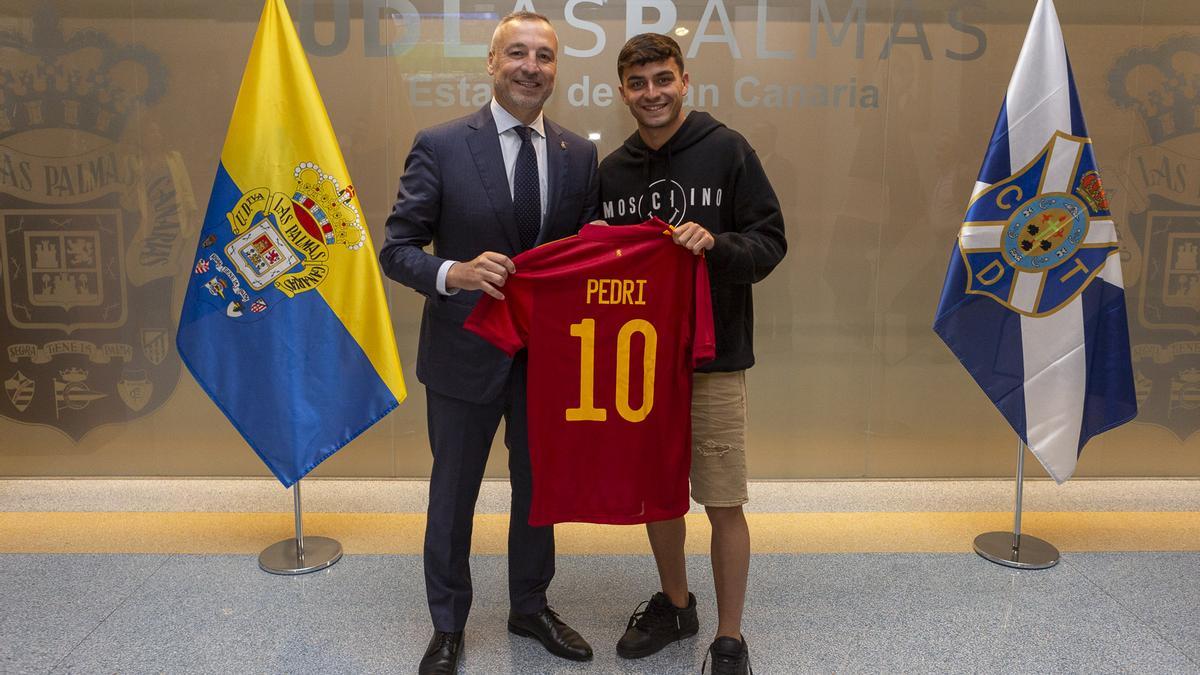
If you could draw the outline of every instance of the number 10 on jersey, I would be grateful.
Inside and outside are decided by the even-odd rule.
[[[615,402],[618,414],[626,421],[637,423],[643,421],[652,410],[654,399],[654,379],[657,344],[657,334],[653,325],[644,319],[632,319],[622,325],[617,338]],[[586,318],[570,326],[570,334],[580,339],[580,406],[565,410],[566,421],[606,421],[608,409],[595,407],[594,397],[595,357],[595,319]],[[630,407],[631,341],[636,332],[644,337],[644,346],[642,362],[643,374],[643,394],[641,406],[636,409]]]

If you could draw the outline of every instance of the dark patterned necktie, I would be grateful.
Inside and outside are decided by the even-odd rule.
[[[531,139],[532,128],[525,126],[518,126],[513,128],[521,139],[521,144],[514,167],[513,192],[514,214],[519,233],[522,250],[528,250],[535,245],[540,230],[541,220],[540,185],[537,158]]]

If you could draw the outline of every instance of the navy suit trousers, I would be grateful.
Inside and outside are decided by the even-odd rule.
[[[519,613],[539,612],[546,604],[546,590],[554,574],[554,548],[553,527],[531,527],[528,523],[532,485],[526,418],[526,359],[523,351],[514,361],[503,394],[493,402],[477,404],[427,390],[428,428],[433,457],[424,552],[424,568],[428,601],[435,630],[452,632],[464,630],[472,599],[472,586],[469,561],[474,511],[490,448],[502,417],[505,421],[505,443],[508,449],[512,496],[508,542],[508,580],[511,608]]]

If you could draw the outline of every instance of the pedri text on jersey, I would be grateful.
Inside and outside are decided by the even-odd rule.
[[[644,293],[647,280],[643,279],[587,279],[585,304],[614,305],[646,305]]]

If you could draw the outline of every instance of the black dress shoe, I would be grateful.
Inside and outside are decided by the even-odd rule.
[[[566,659],[577,661],[587,661],[592,659],[593,653],[591,646],[573,629],[564,623],[554,610],[548,606],[539,611],[531,614],[519,614],[514,611],[510,613],[508,621],[508,631],[514,634],[537,639],[551,653]]]
[[[435,631],[419,666],[419,675],[450,675],[456,673],[459,659],[463,650],[464,642],[463,631],[449,632]]]

